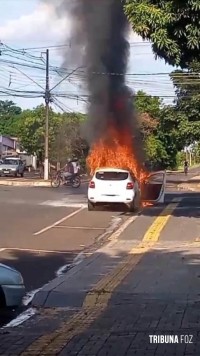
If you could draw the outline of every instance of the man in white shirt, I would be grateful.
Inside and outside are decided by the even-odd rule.
[[[79,174],[80,170],[80,165],[78,161],[78,159],[73,159],[72,162],[74,169],[74,174]]]

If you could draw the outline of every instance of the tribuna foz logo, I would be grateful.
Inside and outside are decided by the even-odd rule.
[[[190,344],[188,343],[193,343],[193,335],[149,335],[149,337],[150,343],[163,344],[170,344],[183,343]]]

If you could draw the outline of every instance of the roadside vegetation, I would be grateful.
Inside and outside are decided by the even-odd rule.
[[[185,79],[183,85],[181,81],[175,82],[177,93],[177,97],[173,105],[165,105],[159,97],[150,96],[142,91],[137,92],[135,99],[135,104],[140,120],[140,128],[144,143],[146,155],[146,162],[149,169],[159,169],[163,168],[172,169],[176,169],[182,165],[185,158],[184,147],[194,144],[191,155],[192,164],[198,164],[200,160],[200,104],[197,84],[194,89],[190,84],[189,89],[185,89],[186,83]],[[0,134],[17,137],[20,141],[22,148],[30,154],[36,154],[39,160],[43,160],[44,156],[45,114],[45,109],[43,105],[37,107],[32,110],[22,110],[11,101],[0,101]],[[89,148],[84,138],[84,131],[83,127],[86,119],[85,115],[77,113],[57,113],[50,109],[49,132],[49,137],[50,161],[54,164],[58,162],[62,165],[66,161],[66,157],[72,156],[78,156],[84,167]],[[171,74],[172,80],[175,80]]]

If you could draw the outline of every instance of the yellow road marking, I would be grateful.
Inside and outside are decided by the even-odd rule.
[[[166,224],[170,217],[172,212],[174,209],[178,204],[179,203],[172,203],[174,204],[170,204],[161,212],[160,216],[157,217],[149,229],[145,234],[143,240],[143,242],[154,242],[154,243],[158,241],[160,233]]]
[[[155,220],[146,233],[141,243],[132,249],[127,257],[109,274],[102,278],[88,294],[85,299],[81,310],[66,321],[62,323],[59,329],[46,335],[42,336],[26,349],[27,350],[20,355],[27,356],[35,356],[53,354],[55,355],[59,353],[72,338],[77,335],[88,329],[94,321],[98,319],[107,306],[114,291],[140,261],[146,252],[150,251],[151,247],[158,241],[161,232],[168,221],[172,213],[179,203],[175,204],[169,204]]]

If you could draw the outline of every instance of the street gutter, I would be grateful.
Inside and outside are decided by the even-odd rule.
[[[13,180],[0,180],[0,186],[7,186],[24,187],[44,187],[48,188],[51,187],[51,181],[47,181],[41,180],[43,181],[25,180],[21,181]],[[89,179],[85,179],[81,180],[81,183],[88,183],[89,181]]]

